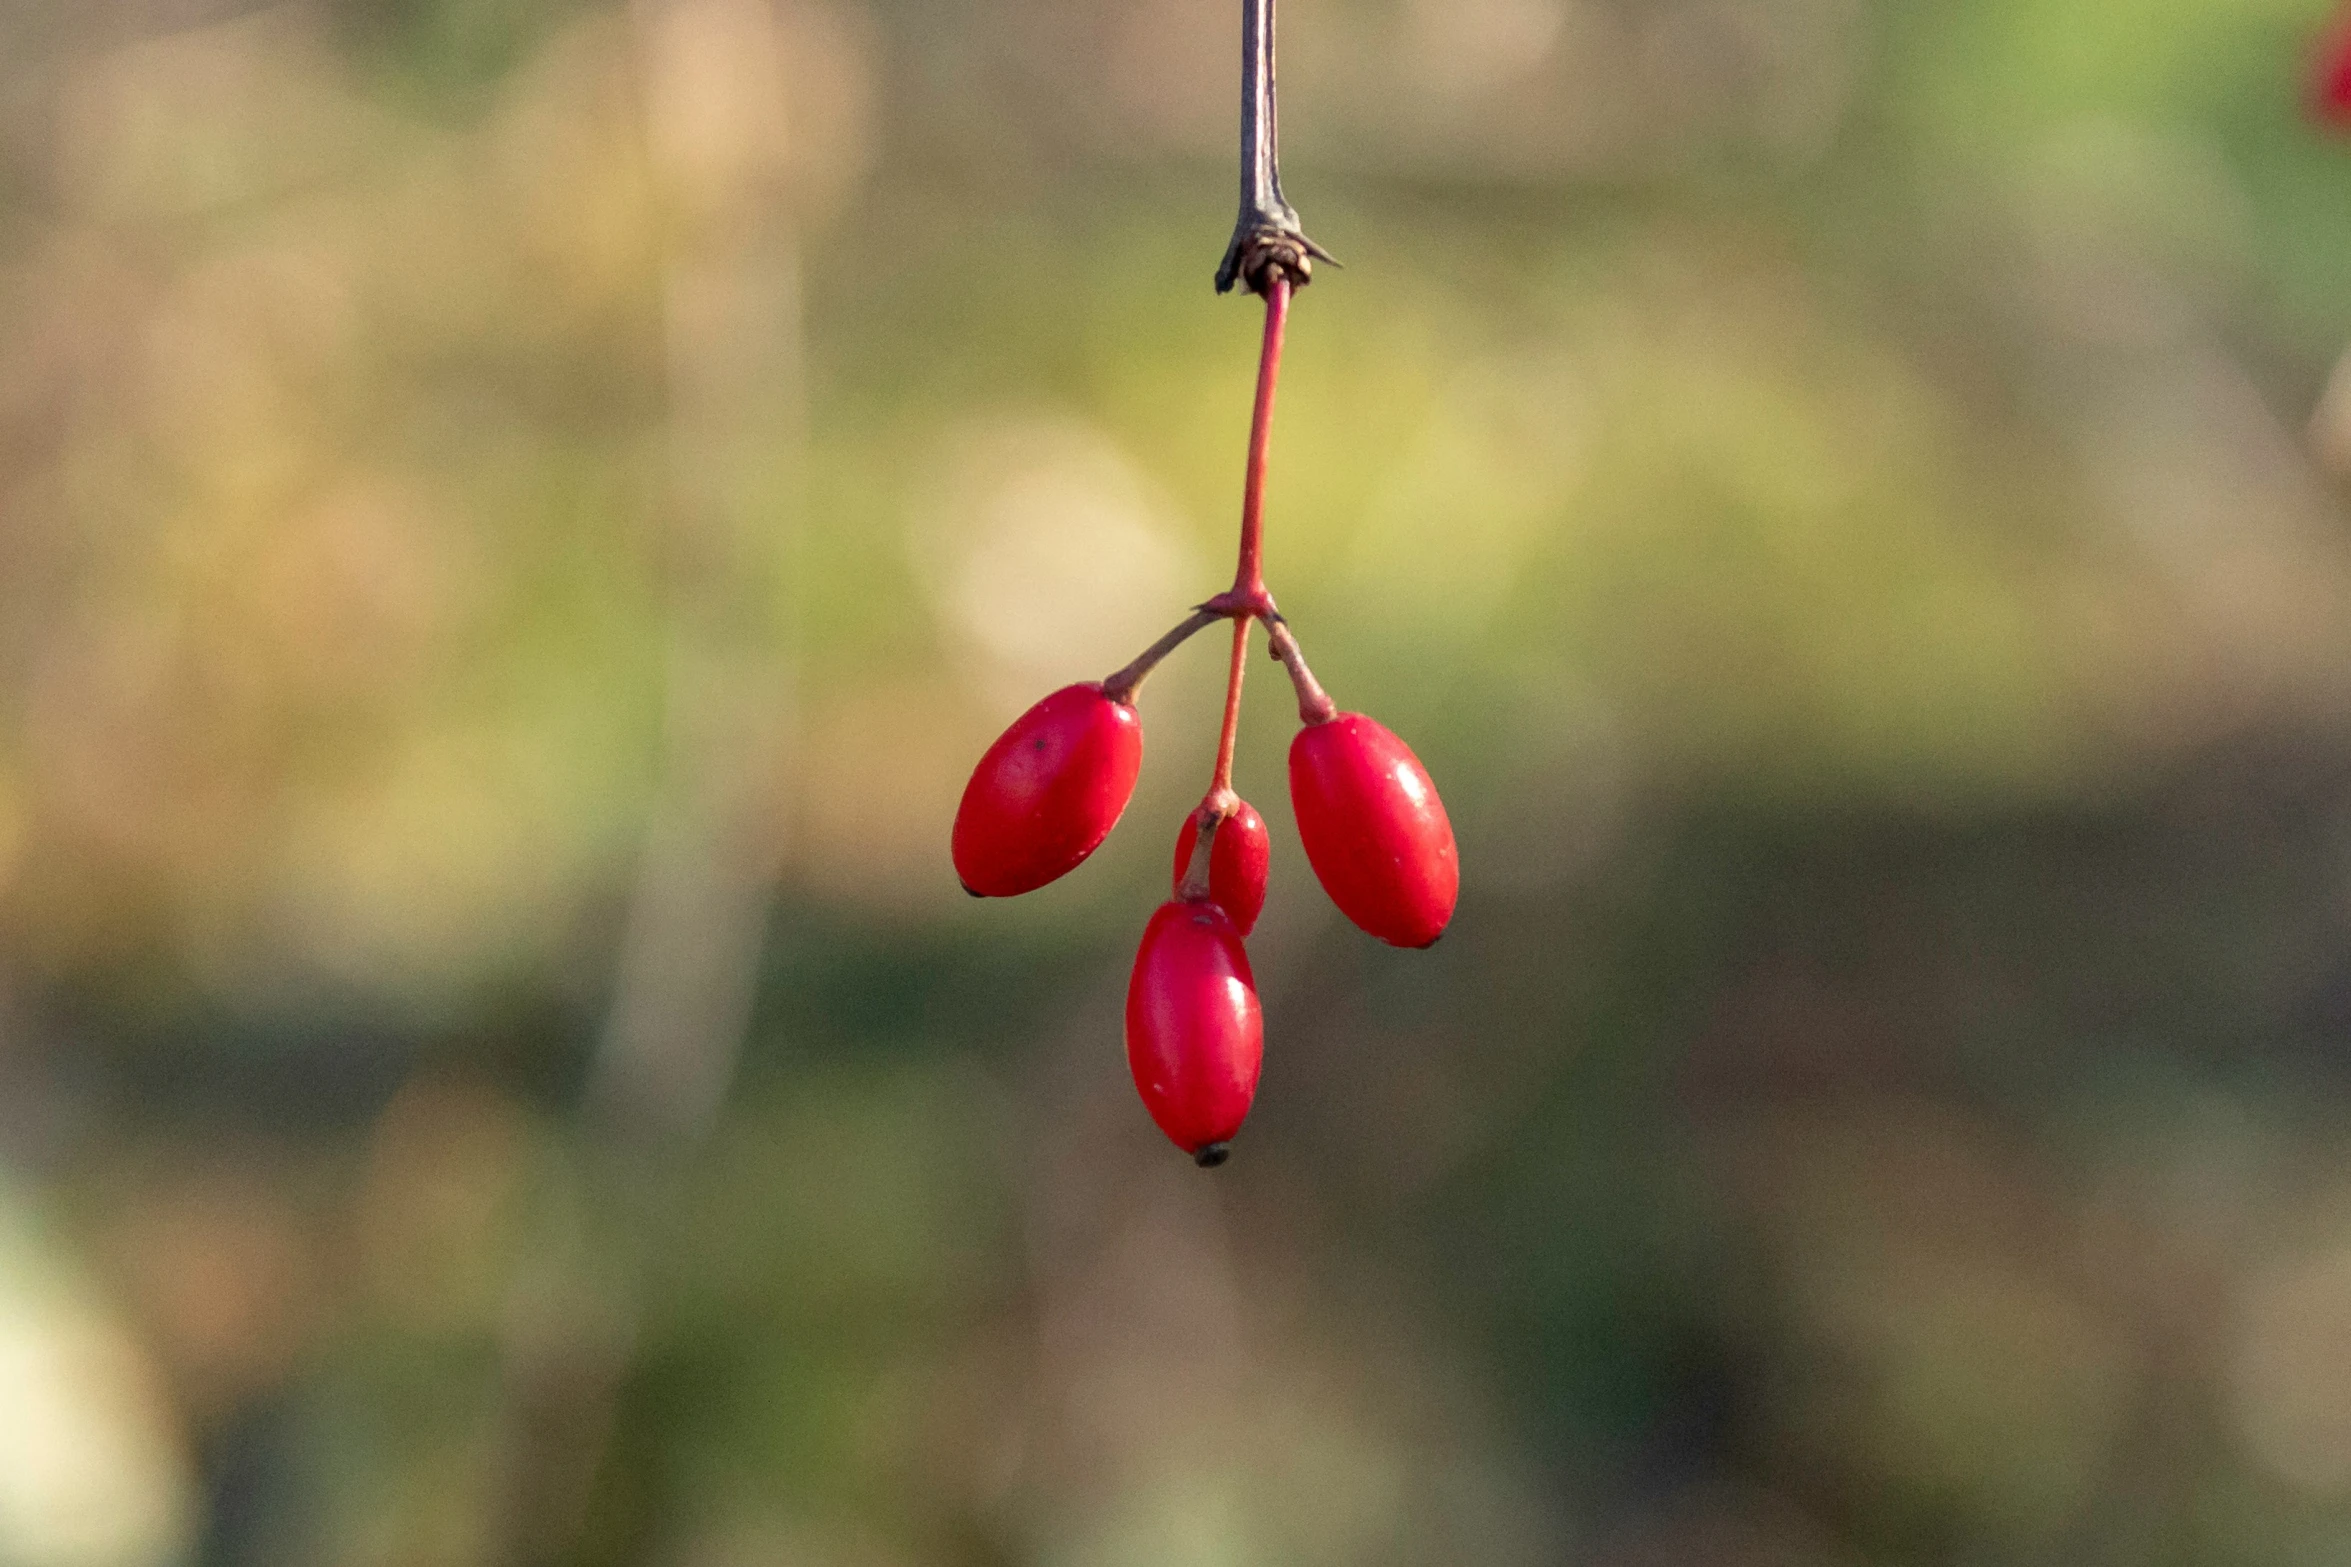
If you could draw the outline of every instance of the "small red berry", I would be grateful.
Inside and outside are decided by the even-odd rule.
[[[1129,1065],[1143,1102],[1161,1131],[1205,1167],[1221,1163],[1254,1098],[1262,1061],[1262,1014],[1240,933],[1223,910],[1208,900],[1170,900],[1153,914],[1138,949],[1126,1001],[1125,1032]]]
[[[1270,856],[1269,834],[1261,814],[1244,802],[1218,826],[1211,850],[1209,896],[1227,913],[1242,936],[1250,935],[1264,904]],[[1186,816],[1175,846],[1173,881],[1179,894],[1198,836],[1198,815]]]
[[[2334,129],[2351,129],[2351,17],[2337,22],[2322,38],[2311,87],[2311,112],[2322,123]]]
[[[1141,764],[1142,730],[1134,707],[1106,696],[1098,683],[1080,683],[1052,692],[1017,719],[984,754],[965,789],[953,828],[951,853],[962,884],[975,896],[1012,896],[1043,886],[1080,864],[1109,834],[1130,798]]]
[[[1308,724],[1295,736],[1290,754],[1291,793],[1302,844],[1319,881],[1343,913],[1365,931],[1395,946],[1417,948],[1431,945],[1444,931],[1457,902],[1459,873],[1455,841],[1445,809],[1428,774],[1409,747],[1383,725],[1360,713],[1341,713],[1328,721]]]

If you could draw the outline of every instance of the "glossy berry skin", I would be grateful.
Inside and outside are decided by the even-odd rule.
[[[1227,914],[1212,901],[1177,899],[1161,905],[1148,924],[1135,959],[1126,1003],[1125,1030],[1129,1066],[1143,1102],[1161,1131],[1204,1166],[1220,1163],[1252,1104],[1260,1074],[1263,1035],[1261,1009],[1241,935]]]
[[[1140,719],[1133,707],[1105,696],[1099,683],[1080,683],[1050,693],[1017,719],[982,757],[965,789],[951,835],[953,860],[964,887],[975,896],[1013,896],[1043,886],[1080,864],[1107,836],[1127,805],[1140,769],[1143,743]]]
[[[1290,754],[1290,791],[1302,843],[1314,872],[1335,904],[1359,927],[1394,946],[1420,949],[1434,943],[1450,921],[1458,896],[1459,872],[1455,841],[1445,809],[1425,769],[1408,746],[1386,727],[1360,713],[1341,713],[1329,721],[1305,725],[1294,739]]]
[[[1265,901],[1270,852],[1268,832],[1262,816],[1244,801],[1218,827],[1211,851],[1209,897],[1227,913],[1242,936],[1250,935]],[[1180,894],[1186,870],[1197,840],[1197,816],[1186,816],[1176,842],[1173,873],[1174,889]]]

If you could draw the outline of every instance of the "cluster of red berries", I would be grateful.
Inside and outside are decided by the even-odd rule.
[[[1141,680],[1176,645],[1219,619],[1235,623],[1224,723],[1210,790],[1180,830],[1174,853],[1174,894],[1148,921],[1132,970],[1125,1012],[1126,1051],[1136,1086],[1157,1126],[1204,1167],[1221,1163],[1255,1096],[1262,1058],[1262,1012],[1244,943],[1265,901],[1269,850],[1266,823],[1229,785],[1249,630],[1260,621],[1297,690],[1302,724],[1289,752],[1290,791],[1300,838],[1313,871],[1338,908],[1365,931],[1393,945],[1419,949],[1436,941],[1452,916],[1459,886],[1456,845],[1445,809],[1425,769],[1404,741],[1367,715],[1339,712],[1314,679],[1263,583],[1258,561],[1266,431],[1289,286],[1277,279],[1267,290],[1268,315],[1245,497],[1241,567],[1233,589],[1210,600],[1131,664],[1109,677],[1056,690],[1024,713],[983,755],[962,796],[951,843],[962,885],[976,897],[1013,896],[1039,888],[1075,868],[1107,837],[1128,804],[1142,761],[1142,729],[1132,698]]]

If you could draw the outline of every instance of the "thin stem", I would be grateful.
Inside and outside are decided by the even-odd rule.
[[[1270,278],[1265,293],[1265,321],[1248,448],[1238,565],[1232,595],[1260,602],[1266,598],[1262,559],[1264,495],[1270,442],[1270,429],[1292,285],[1287,278],[1278,274]]]
[[[1134,691],[1161,661],[1194,634],[1221,619],[1227,618],[1230,612],[1204,605],[1195,609],[1189,617],[1160,638],[1129,664],[1102,681],[1103,693],[1115,701],[1131,704]]]
[[[1251,621],[1247,616],[1234,618],[1234,634],[1222,725],[1210,792],[1211,801],[1231,793],[1231,777],[1241,705]]]
[[[1209,898],[1211,891],[1211,874],[1214,837],[1226,814],[1215,809],[1209,801],[1194,812],[1195,837],[1183,875],[1175,895],[1182,901],[1195,902]]]
[[[1268,627],[1270,652],[1283,663],[1296,691],[1301,722],[1309,725],[1328,722],[1337,716],[1338,711],[1307,665],[1297,641],[1285,622],[1277,615],[1262,616]]]
[[[1209,896],[1211,855],[1216,832],[1239,808],[1241,802],[1230,786],[1252,618],[1246,613],[1234,615],[1234,632],[1222,726],[1211,786],[1193,816],[1197,834],[1177,893],[1181,899],[1196,900]]]
[[[1311,258],[1337,261],[1305,235],[1298,215],[1283,196],[1278,165],[1278,105],[1276,89],[1275,0],[1242,0],[1243,38],[1239,216],[1215,282],[1218,293],[1229,292],[1238,281],[1253,291],[1264,292],[1269,278],[1279,275],[1300,286],[1311,278]]]

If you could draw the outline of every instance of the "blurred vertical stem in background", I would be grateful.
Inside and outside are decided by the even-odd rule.
[[[585,1212],[573,1233],[551,1242],[541,1273],[516,1292],[505,1335],[499,1542],[512,1564],[561,1560],[577,1545],[636,1340],[645,1282],[668,1212],[733,1080],[750,1012],[777,862],[793,670],[774,613],[787,596],[775,570],[788,556],[769,494],[796,491],[805,426],[798,230],[783,176],[784,44],[770,0],[634,0],[631,17],[653,189],[663,209],[662,312],[666,354],[666,438],[655,528],[667,590],[665,755],[614,969],[608,1016],[591,1067],[581,1125]],[[757,483],[783,462],[783,485]]]

